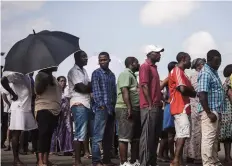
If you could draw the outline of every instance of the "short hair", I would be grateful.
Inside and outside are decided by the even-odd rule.
[[[204,58],[197,58],[193,60],[191,65],[191,69],[196,69],[199,65],[203,64],[203,66],[206,62],[206,59]]]
[[[74,58],[75,60],[79,60],[81,53],[83,53],[84,52],[85,53],[83,50],[78,50],[78,51],[74,53]]]
[[[125,65],[128,69],[129,65],[133,64],[133,61],[134,63],[137,59],[134,57],[127,57],[125,60]]]
[[[99,57],[98,55],[98,59],[101,55],[107,56],[110,60],[110,56],[108,52],[100,52]]]
[[[59,80],[62,79],[62,78],[66,80],[67,81],[65,76],[59,76],[58,78],[57,76],[57,81],[61,81]]]
[[[215,57],[220,57],[221,59],[221,53],[220,55],[219,51],[213,49],[211,50],[207,53],[207,59],[208,63],[209,61],[213,61],[211,60]]]
[[[173,61],[169,63],[168,66],[168,71],[171,72],[171,71],[177,64],[177,62]]]
[[[190,56],[188,53],[184,52],[179,52],[176,57],[176,59],[178,63],[182,61],[182,59],[188,56]]]
[[[232,73],[232,64],[228,64],[230,65],[227,65],[224,69],[223,73],[224,77],[229,77]]]

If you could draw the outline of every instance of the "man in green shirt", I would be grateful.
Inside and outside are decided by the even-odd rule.
[[[139,71],[140,66],[138,60],[134,57],[127,57],[125,61],[125,65],[126,67],[125,71],[120,74],[117,83],[117,95],[116,114],[116,118],[118,122],[118,128],[119,146],[120,154],[121,166],[139,166],[139,163],[135,160],[139,158],[139,141],[141,132],[140,113],[139,101],[138,84],[135,72]],[[130,163],[127,162],[128,143],[131,143],[131,159]]]

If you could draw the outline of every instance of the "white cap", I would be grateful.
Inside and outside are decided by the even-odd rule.
[[[151,52],[163,52],[164,50],[164,48],[159,46],[153,45],[149,45],[145,47],[145,53],[146,55],[150,53]]]

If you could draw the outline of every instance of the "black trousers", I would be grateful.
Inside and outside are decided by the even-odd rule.
[[[58,116],[53,115],[49,110],[39,110],[37,113],[37,117],[36,117],[38,124],[38,132],[39,130],[38,139],[38,152],[41,153],[45,153],[45,152],[49,153],[50,151],[51,141],[54,130],[57,126],[58,122]]]
[[[156,166],[157,158],[157,149],[159,141],[159,139],[162,129],[162,114],[163,114],[162,110],[158,107],[154,107],[153,109],[149,111],[148,109],[142,109],[140,115],[141,113],[141,121],[142,131],[140,139],[140,147],[139,145],[140,151],[140,162],[141,166],[147,166],[151,165],[152,166]]]
[[[1,123],[2,121],[1,132],[1,144],[4,145],[4,141],[5,142],[7,137],[8,123],[8,119],[9,113],[3,112],[1,116],[1,121],[2,119]]]

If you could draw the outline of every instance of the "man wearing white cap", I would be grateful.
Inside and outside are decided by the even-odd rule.
[[[161,56],[161,52],[163,52],[164,48],[152,45],[150,45],[145,48],[145,53],[147,57],[145,61],[141,66],[139,71],[139,75],[140,95],[140,101],[141,117],[142,131],[140,141],[140,160],[141,166],[146,166],[150,165],[153,166],[157,165],[157,157],[156,153],[160,135],[162,127],[162,109],[161,111],[162,106],[161,97],[162,99],[161,91],[159,74],[158,73],[156,63],[160,61]]]

